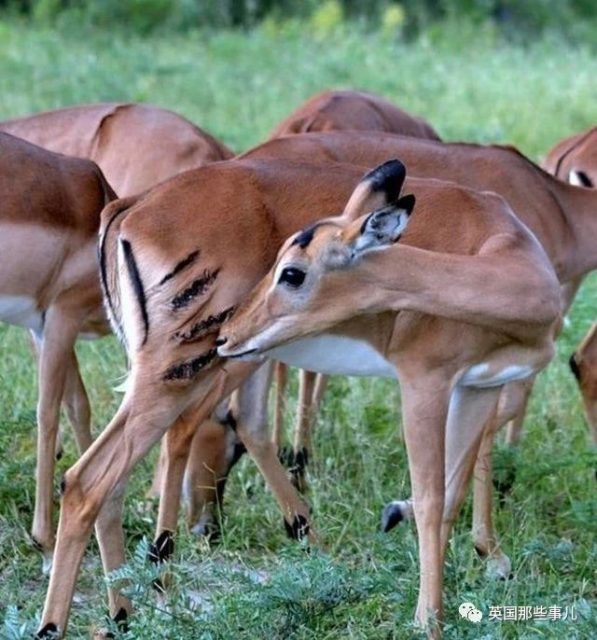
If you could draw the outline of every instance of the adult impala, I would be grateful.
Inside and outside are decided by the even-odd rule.
[[[223,144],[204,131],[176,113],[150,105],[130,103],[101,103],[64,108],[0,122],[0,129],[52,151],[95,161],[100,167],[115,191],[123,198],[143,191],[183,171],[232,157],[233,153]],[[212,483],[211,476],[206,477],[205,464],[213,464],[217,460],[224,443],[215,444],[210,438],[218,435],[219,425],[211,423],[201,431],[207,442],[203,448],[215,454],[203,461],[196,473],[197,481],[193,499],[204,503],[213,499],[214,490],[209,488]],[[90,411],[89,402],[84,386],[80,384],[67,386],[65,400],[67,406],[77,407],[79,423],[88,422],[81,430],[88,431]],[[53,536],[42,535],[39,539],[44,549],[45,567],[49,566],[49,544]],[[31,273],[30,277],[34,279],[43,277],[43,273]]]
[[[303,133],[345,130],[371,130],[402,134],[419,138],[440,140],[439,135],[428,122],[403,110],[381,97],[367,92],[351,90],[328,90],[311,97],[276,126],[270,135],[270,139],[277,138],[287,135]]]
[[[553,178],[512,148],[469,144],[443,143],[370,132],[332,132],[288,137],[270,141],[246,153],[247,158],[286,158],[316,162],[344,161],[363,166],[371,166],[392,156],[401,157],[413,175],[448,179],[470,187],[496,192],[505,198],[519,217],[535,234],[550,257],[562,286],[562,294],[567,307],[584,274],[597,267],[597,192],[568,185]],[[491,523],[491,445],[494,432],[506,421],[512,420],[509,430],[519,433],[532,383],[530,379],[507,385],[500,402],[500,409],[487,432],[475,474],[475,501],[473,533],[474,544],[480,554],[487,557],[489,572],[503,577],[510,573],[510,562],[499,546]],[[390,505],[384,515],[384,527],[389,527],[410,513],[409,505],[399,501]]]
[[[545,169],[559,178],[570,183],[589,188],[597,188],[597,127],[593,127],[588,130],[565,139],[556,145],[548,154],[543,164]],[[597,447],[597,324],[594,324],[580,344],[570,359],[570,366],[579,386],[588,423],[591,429],[593,444]]]
[[[103,211],[100,245],[106,295],[113,323],[126,344],[131,366],[127,390],[119,410],[106,429],[64,477],[62,506],[54,564],[38,639],[64,633],[80,562],[94,522],[106,572],[123,563],[122,498],[129,471],[168,430],[167,485],[178,491],[196,422],[210,414],[219,401],[245,380],[234,415],[237,432],[272,489],[292,534],[316,539],[307,508],[285,474],[267,434],[264,400],[268,384],[267,374],[255,364],[218,359],[215,342],[220,326],[272,265],[281,241],[299,228],[341,208],[352,193],[344,218],[355,218],[397,198],[404,172],[399,162],[384,167],[356,185],[362,170],[344,165],[313,166],[300,163],[248,159],[219,163],[177,176],[139,198],[115,202]],[[504,383],[508,376],[529,375],[551,358],[551,328],[560,311],[559,287],[551,266],[539,244],[499,197],[444,183],[411,180],[409,188],[416,192],[419,203],[410,238],[414,245],[393,247],[395,270],[386,274],[387,292],[375,286],[376,300],[344,291],[354,310],[386,309],[388,292],[397,306],[408,310],[397,323],[410,333],[403,355],[415,355],[421,344],[437,344],[463,385],[458,415],[466,413],[473,427],[462,435],[461,449],[474,449],[480,437],[479,427],[497,392],[466,386]],[[433,445],[420,453],[431,463],[417,489],[430,487],[416,507],[421,527],[425,567],[418,618],[423,622],[440,607],[442,553],[438,536],[443,490],[443,422],[453,380],[435,368],[445,360],[422,349],[422,359],[400,362],[408,380],[442,385],[430,395],[438,401],[426,420],[439,429]],[[163,560],[172,552],[172,534],[176,526],[178,500],[171,493],[168,508],[161,508],[152,556]],[[111,614],[121,622],[132,605],[114,588],[109,592]],[[382,338],[396,312],[375,315]],[[452,434],[448,441],[448,455],[460,458],[459,442]],[[460,465],[449,486],[459,487],[468,470]],[[365,260],[374,270],[384,252],[369,251]],[[460,498],[453,491],[447,515],[451,518]],[[403,214],[411,210],[413,198],[405,198]],[[413,462],[418,482],[421,461]]]
[[[4,131],[55,152],[91,159],[99,165],[109,183],[121,198],[139,193],[180,172],[232,157],[233,153],[224,145],[209,134],[178,114],[155,106],[135,103],[99,103],[58,109],[0,122],[0,131]]]
[[[271,139],[287,135],[310,132],[351,130],[388,132],[439,141],[438,133],[424,120],[401,109],[379,96],[373,94],[351,90],[329,90],[313,96],[301,105],[280,123],[271,134]],[[225,419],[219,423],[213,420],[199,429],[193,441],[184,481],[188,507],[187,517],[193,531],[198,534],[217,535],[221,518],[221,504],[226,478],[243,449],[231,430],[223,428],[227,423]],[[287,390],[287,366],[278,362],[275,369],[276,389],[272,439],[290,473],[291,480],[301,491],[306,488],[305,471],[310,455],[310,443],[312,427],[328,381],[328,376],[303,370],[300,373],[296,423],[292,448],[282,447],[283,419]],[[217,492],[210,489],[215,482]]]
[[[78,333],[100,336],[110,331],[102,306],[102,297],[97,271],[97,235],[101,209],[115,196],[98,167],[90,161],[55,154],[4,133],[0,133],[0,191],[2,195],[0,247],[2,258],[0,273],[0,320],[29,329],[39,350],[37,419],[38,425],[35,509],[31,535],[44,553],[44,567],[48,570],[54,541],[52,519],[54,454],[58,429],[60,403],[64,399],[80,452],[90,445],[89,408],[79,372],[74,346]]]

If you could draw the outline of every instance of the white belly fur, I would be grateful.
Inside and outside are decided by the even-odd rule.
[[[534,373],[534,369],[527,365],[513,365],[507,366],[500,370],[490,373],[490,368],[488,363],[482,363],[469,368],[461,378],[459,382],[459,385],[476,388],[489,388],[503,385],[507,383],[524,379],[528,377]]]
[[[332,375],[365,376],[372,376],[397,378],[397,372],[393,365],[367,343],[362,341],[342,336],[325,334],[303,339],[292,342],[267,352],[268,356],[290,365],[321,373]]]
[[[0,320],[7,323],[20,326],[38,332],[42,330],[42,315],[38,308],[34,299],[27,296],[4,295],[0,295]]]

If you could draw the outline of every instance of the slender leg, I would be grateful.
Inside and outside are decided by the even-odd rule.
[[[275,403],[274,420],[272,434],[272,441],[279,452],[282,447],[284,431],[284,416],[286,405],[286,400],[288,377],[288,369],[287,365],[281,362],[276,362],[275,367],[276,392],[275,397]]]
[[[443,572],[440,533],[444,503],[444,438],[449,396],[449,388],[444,376],[419,376],[410,380],[401,374],[403,424],[414,503],[414,512],[418,535],[420,570],[420,589],[415,619],[418,624],[427,629],[430,637],[439,637],[439,629],[435,621],[441,618]]]
[[[487,558],[487,573],[490,577],[504,579],[509,577],[511,570],[511,564],[508,556],[503,553],[493,527],[492,514],[492,463],[491,456],[494,438],[494,426],[490,423],[484,433],[474,470],[473,525],[472,532],[475,549],[480,556]]]
[[[133,370],[131,384],[116,415],[105,430],[72,468],[66,472],[63,485],[63,496],[57,543],[55,568],[52,572],[42,619],[42,625],[38,637],[42,638],[56,632],[60,635],[64,633],[70,608],[79,566],[94,522],[101,508],[115,490],[124,491],[125,479],[132,468],[162,436],[188,402],[188,395],[178,389],[176,393],[140,381]],[[115,526],[116,511],[98,518],[97,531],[101,549],[121,558],[121,524]],[[197,390],[207,392],[208,382],[213,383],[216,375],[212,374]],[[113,557],[103,558],[104,566],[111,567],[117,566]],[[126,601],[111,594],[111,602],[124,605]],[[159,394],[160,403],[153,402]]]
[[[53,486],[56,444],[59,422],[59,412],[65,386],[69,361],[80,324],[78,318],[73,318],[66,312],[58,307],[52,307],[47,311],[40,351],[38,381],[39,393],[37,413],[38,427],[36,485],[35,511],[32,527],[32,537],[42,550],[43,556],[43,572],[48,573],[51,567],[54,536],[52,519],[53,503]]]
[[[89,399],[81,377],[77,359],[74,350],[70,353],[70,362],[67,375],[63,402],[65,406],[69,420],[73,428],[79,452],[80,455],[89,447],[92,441],[90,426],[91,413]]]
[[[305,469],[309,459],[311,436],[311,429],[314,417],[313,406],[312,407],[317,373],[301,369],[299,376],[299,391],[293,449],[289,467],[289,472],[292,483],[300,492],[306,491]]]
[[[230,412],[222,421],[213,418],[204,422],[197,431],[192,441],[190,454],[184,478],[184,492],[187,499],[187,520],[193,533],[213,539],[218,536],[223,504],[223,497],[227,478],[231,469],[245,450],[234,430],[234,417]]]
[[[505,442],[510,447],[514,447],[519,445],[523,426],[529,400],[535,378],[534,376],[531,381],[525,385],[526,391],[525,398],[520,400],[520,407],[517,413],[508,421]]]
[[[486,427],[494,420],[498,400],[501,388],[480,389],[457,386],[452,393],[447,423],[446,438],[446,499],[442,524],[442,554],[445,552],[453,524],[465,496]]]
[[[268,435],[267,422],[267,398],[271,370],[267,365],[262,367],[249,378],[239,391],[237,412],[238,418],[238,433],[247,450],[257,465],[274,494],[283,514],[287,531],[290,536],[297,539],[307,536],[311,542],[317,542],[317,537],[309,523],[309,510],[289,480],[277,456],[277,452]]]

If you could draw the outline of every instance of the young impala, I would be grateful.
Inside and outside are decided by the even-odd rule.
[[[106,572],[120,566],[124,560],[121,502],[129,472],[167,431],[167,463],[158,526],[152,557],[164,561],[172,551],[181,481],[195,426],[244,380],[231,422],[272,489],[291,533],[316,538],[307,507],[289,481],[267,434],[264,400],[268,384],[267,370],[257,364],[218,359],[215,342],[222,324],[274,262],[283,239],[300,228],[338,210],[349,200],[342,220],[352,220],[353,244],[348,254],[340,245],[334,273],[341,278],[347,255],[367,267],[353,284],[336,289],[332,311],[373,312],[366,344],[356,344],[367,370],[349,357],[349,372],[395,374],[394,364],[385,360],[384,344],[391,345],[404,378],[410,426],[415,415],[421,421],[409,437],[423,567],[418,619],[424,624],[441,606],[442,549],[487,415],[493,408],[498,384],[532,374],[552,357],[551,332],[561,307],[557,279],[541,247],[500,198],[439,181],[409,181],[418,203],[408,243],[391,247],[392,269],[386,269],[386,251],[372,248],[380,239],[395,240],[415,200],[405,196],[396,210],[404,172],[399,162],[383,166],[357,184],[361,170],[343,165],[318,166],[274,160],[241,160],[219,163],[177,176],[137,199],[117,201],[103,210],[100,249],[107,302],[113,323],[127,347],[131,367],[126,394],[112,422],[64,477],[62,505],[54,564],[38,639],[65,632],[77,573],[94,521]],[[439,539],[444,479],[443,431],[448,402],[455,388],[447,445],[449,490],[443,543]],[[119,621],[125,620],[132,604],[121,593],[110,589],[110,613]],[[296,241],[307,250],[310,238],[330,228],[313,226]],[[359,322],[347,325],[339,344],[354,345],[350,332],[363,330]],[[433,409],[421,416],[419,388]],[[387,311],[389,302],[405,312]],[[376,211],[364,226],[362,215]],[[336,357],[337,367],[345,372],[342,358]],[[414,446],[422,437],[427,446]],[[293,282],[295,272],[283,276]]]
[[[54,455],[58,430],[60,404],[63,400],[81,452],[91,444],[88,401],[79,372],[74,346],[77,335],[101,336],[109,331],[102,304],[102,296],[98,277],[97,238],[101,210],[115,196],[98,167],[92,162],[52,153],[7,134],[0,132],[0,191],[2,195],[0,247],[0,320],[27,328],[33,336],[39,355],[38,361],[37,452],[36,489],[32,536],[44,554],[44,570],[49,570],[54,540],[52,520],[53,500]]]

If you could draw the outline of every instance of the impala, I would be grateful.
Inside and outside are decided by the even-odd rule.
[[[0,122],[0,129],[55,152],[89,159],[97,162],[111,185],[122,198],[144,191],[170,177],[189,169],[232,157],[233,153],[209,134],[176,113],[150,105],[127,103],[102,103],[60,109]],[[202,450],[214,453],[201,462],[194,471],[195,488],[191,495],[193,506],[198,499],[203,504],[214,500],[213,479],[204,466],[212,465],[221,457],[220,450],[226,451],[225,442],[214,443],[213,439],[223,429],[211,421],[201,433],[208,439]],[[77,407],[78,424],[86,423],[82,430],[88,433],[90,411],[88,397],[77,371],[77,384],[68,384],[66,390],[66,407]],[[51,536],[44,535],[39,537],[44,549],[46,570],[49,565]],[[35,273],[35,264],[31,264],[29,279],[43,278],[43,273]],[[159,474],[155,474],[154,493],[159,485]],[[99,218],[96,218],[96,231],[99,227]]]
[[[209,134],[174,112],[150,105],[130,103],[99,103],[65,108],[0,122],[0,131],[4,131],[55,152],[91,159],[99,165],[109,183],[121,197],[139,193],[180,172],[232,157],[233,153]]]
[[[36,489],[32,536],[44,554],[44,571],[49,570],[54,539],[52,520],[54,460],[58,428],[60,403],[64,400],[80,453],[91,444],[88,401],[79,372],[74,346],[78,333],[100,336],[110,331],[102,306],[102,297],[97,271],[97,233],[102,208],[115,196],[98,167],[92,162],[52,153],[7,134],[0,132],[0,190],[2,194],[0,249],[2,257],[0,276],[0,320],[27,328],[33,336],[39,355],[38,361],[37,452]]]
[[[332,132],[288,137],[270,141],[246,153],[247,158],[285,158],[315,162],[343,161],[362,166],[371,166],[392,156],[401,157],[413,175],[446,179],[474,188],[493,191],[504,197],[521,220],[534,232],[552,261],[562,287],[562,297],[567,308],[584,275],[597,266],[597,192],[568,185],[551,177],[513,148],[470,144],[441,143],[374,132]],[[487,432],[475,473],[473,541],[478,552],[487,558],[488,573],[504,578],[510,574],[510,561],[500,548],[491,523],[491,448],[494,432],[510,419],[509,433],[518,437],[532,383],[532,378],[506,385],[498,409]],[[383,517],[383,526],[386,530],[413,512],[408,503],[398,501],[388,504]]]
[[[570,137],[560,142],[549,152],[543,165],[546,170],[563,180],[584,187],[597,188],[597,127],[593,127],[587,131]],[[594,324],[570,359],[570,366],[579,386],[588,423],[591,429],[593,444],[597,447],[597,324]]]
[[[439,136],[430,124],[421,118],[412,115],[379,96],[366,92],[350,90],[329,90],[311,97],[275,127],[270,135],[270,139],[292,134],[344,130],[371,130],[395,133],[421,138],[440,140]]]
[[[219,402],[245,381],[229,420],[267,481],[279,503],[290,533],[316,540],[307,507],[288,479],[267,434],[265,402],[269,381],[267,366],[218,359],[215,342],[222,324],[271,266],[283,239],[298,229],[340,209],[349,200],[343,219],[354,218],[355,253],[373,246],[376,236],[396,238],[395,214],[388,217],[388,227],[357,239],[362,215],[397,200],[404,172],[399,162],[386,165],[357,184],[361,169],[332,163],[324,168],[299,163],[248,159],[219,163],[177,176],[140,197],[112,203],[103,211],[100,250],[106,297],[112,323],[126,345],[130,361],[129,381],[121,406],[109,425],[65,476],[55,560],[38,638],[64,634],[78,570],[94,521],[106,572],[123,564],[122,500],[128,475],[137,462],[168,431],[166,482],[172,493],[162,498],[152,558],[164,561],[172,551],[182,475],[196,423],[211,414]],[[473,425],[448,437],[448,465],[457,464],[449,486],[462,486],[487,413],[493,408],[497,386],[512,378],[530,375],[549,361],[552,353],[551,332],[561,307],[557,280],[542,248],[499,197],[440,182],[410,180],[419,203],[410,237],[414,246],[393,246],[393,269],[385,274],[378,272],[386,251],[367,250],[361,262],[370,265],[368,295],[354,295],[353,286],[339,290],[354,312],[376,310],[371,322],[379,329],[376,345],[364,346],[370,368],[393,376],[395,369],[378,350],[397,316],[387,309],[389,295],[396,307],[407,310],[398,321],[406,341],[395,343],[408,388],[432,385],[433,410],[422,417],[420,434],[431,428],[432,444],[417,450],[422,459],[412,460],[416,510],[421,532],[423,566],[419,620],[440,609],[442,551],[438,535],[443,489],[443,424],[453,384],[459,382],[457,411],[449,426]],[[132,604],[115,589],[109,589],[110,611],[115,620],[125,620]],[[407,196],[400,201],[401,227],[415,200]],[[451,519],[461,497],[452,491],[447,514]],[[320,230],[316,225],[300,237],[299,246]],[[359,373],[353,359],[349,371]]]
[[[562,180],[578,186],[591,187],[597,187],[597,128],[595,126],[586,131],[567,138],[558,143],[548,154],[543,164],[546,170]]]
[[[376,95],[357,91],[327,91],[310,98],[277,126],[270,138],[315,131],[350,130],[376,130],[422,138],[440,140],[432,126],[419,117],[414,116]],[[222,497],[227,475],[243,450],[239,440],[234,444],[234,434],[220,422],[211,420],[209,425],[198,430],[193,442],[184,480],[185,494],[188,506],[187,517],[193,532],[210,536],[218,535],[221,517]],[[272,439],[289,471],[292,482],[301,492],[306,489],[305,469],[310,456],[311,431],[327,385],[328,376],[303,370],[299,374],[299,393],[293,445],[290,449],[282,447],[284,410],[287,388],[287,366],[278,362],[275,369],[276,389]],[[215,484],[218,490],[214,492],[210,487]]]

